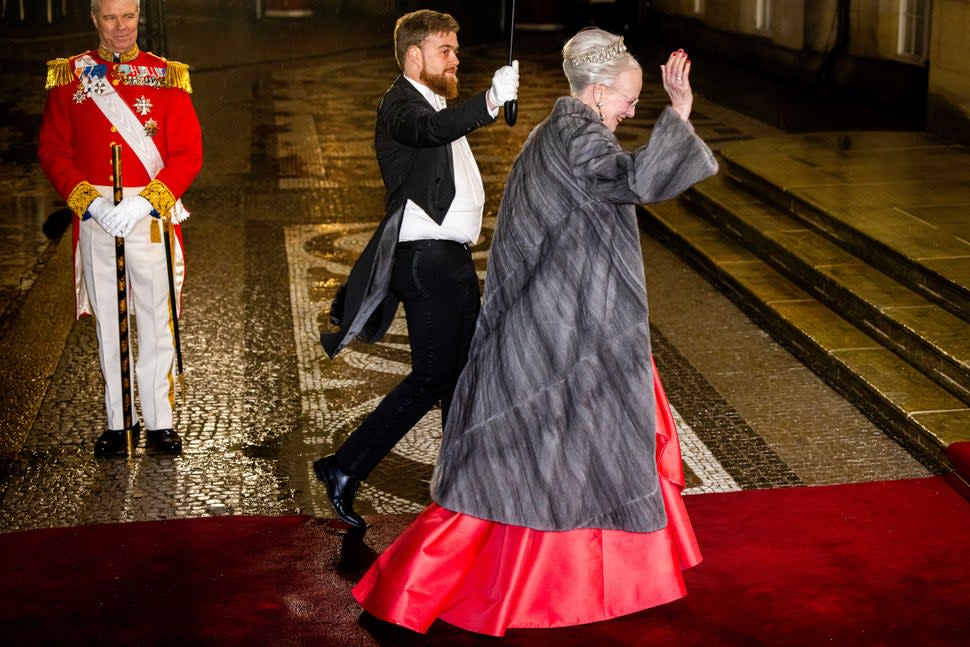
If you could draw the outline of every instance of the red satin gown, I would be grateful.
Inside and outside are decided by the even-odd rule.
[[[687,595],[681,571],[700,563],[702,557],[681,496],[684,480],[678,435],[663,388],[654,367],[654,388],[657,405],[657,456],[660,485],[668,519],[667,527],[647,534],[601,529],[542,531],[484,520],[430,504],[388,549],[376,561],[353,590],[353,595],[369,614],[423,634],[437,618],[472,632],[501,637],[508,628],[551,628],[602,621],[660,605]]]

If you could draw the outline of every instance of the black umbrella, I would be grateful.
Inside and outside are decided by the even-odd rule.
[[[507,125],[514,126],[517,118],[517,100],[505,101],[504,108],[504,118]],[[514,33],[515,7],[515,0],[511,1],[511,11],[509,25],[509,46],[508,50],[509,60],[509,65],[512,65],[513,59],[512,49]]]

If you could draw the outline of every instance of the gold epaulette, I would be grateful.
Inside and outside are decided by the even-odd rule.
[[[49,90],[55,87],[72,83],[76,80],[71,69],[70,60],[66,58],[58,58],[47,62],[47,77],[45,86],[45,90]]]
[[[191,95],[192,91],[188,65],[175,61],[166,61],[166,73],[164,82],[166,87],[180,88]]]

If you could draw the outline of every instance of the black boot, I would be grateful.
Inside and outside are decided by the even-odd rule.
[[[314,471],[318,479],[325,484],[330,503],[338,516],[352,527],[362,529],[366,528],[366,523],[362,517],[353,511],[353,499],[361,481],[357,478],[345,474],[337,464],[334,456],[331,455],[314,461],[313,465]]]
[[[95,457],[123,456],[127,454],[127,440],[125,430],[114,430],[108,429],[95,441],[94,450]],[[140,427],[137,423],[131,426],[133,441],[133,448],[137,446],[140,436]]]
[[[158,430],[148,430],[146,440],[146,448],[152,449],[157,453],[176,455],[180,455],[182,451],[182,443],[178,433],[171,429],[162,429]]]

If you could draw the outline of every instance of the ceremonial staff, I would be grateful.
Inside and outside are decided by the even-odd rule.
[[[174,232],[169,214],[162,218],[163,222],[163,234],[169,289],[169,298],[173,331],[174,344],[176,355],[176,368],[180,391],[184,402],[185,396],[183,368],[183,362],[180,341],[178,306],[175,284],[174,269],[172,252],[175,241],[173,240]]]
[[[517,98],[504,103],[504,118],[507,125],[514,126],[517,119]],[[509,26],[509,46],[508,51],[509,61],[508,65],[512,65],[513,59],[512,49],[514,33],[515,11],[515,0],[511,1],[511,10]]]
[[[134,454],[134,443],[132,427],[131,377],[127,299],[127,281],[124,237],[116,236],[115,240],[118,307],[119,346],[123,411],[123,422],[125,431],[127,455],[130,459]],[[113,200],[115,205],[119,204],[123,198],[121,159],[121,144],[111,144],[112,158]]]

